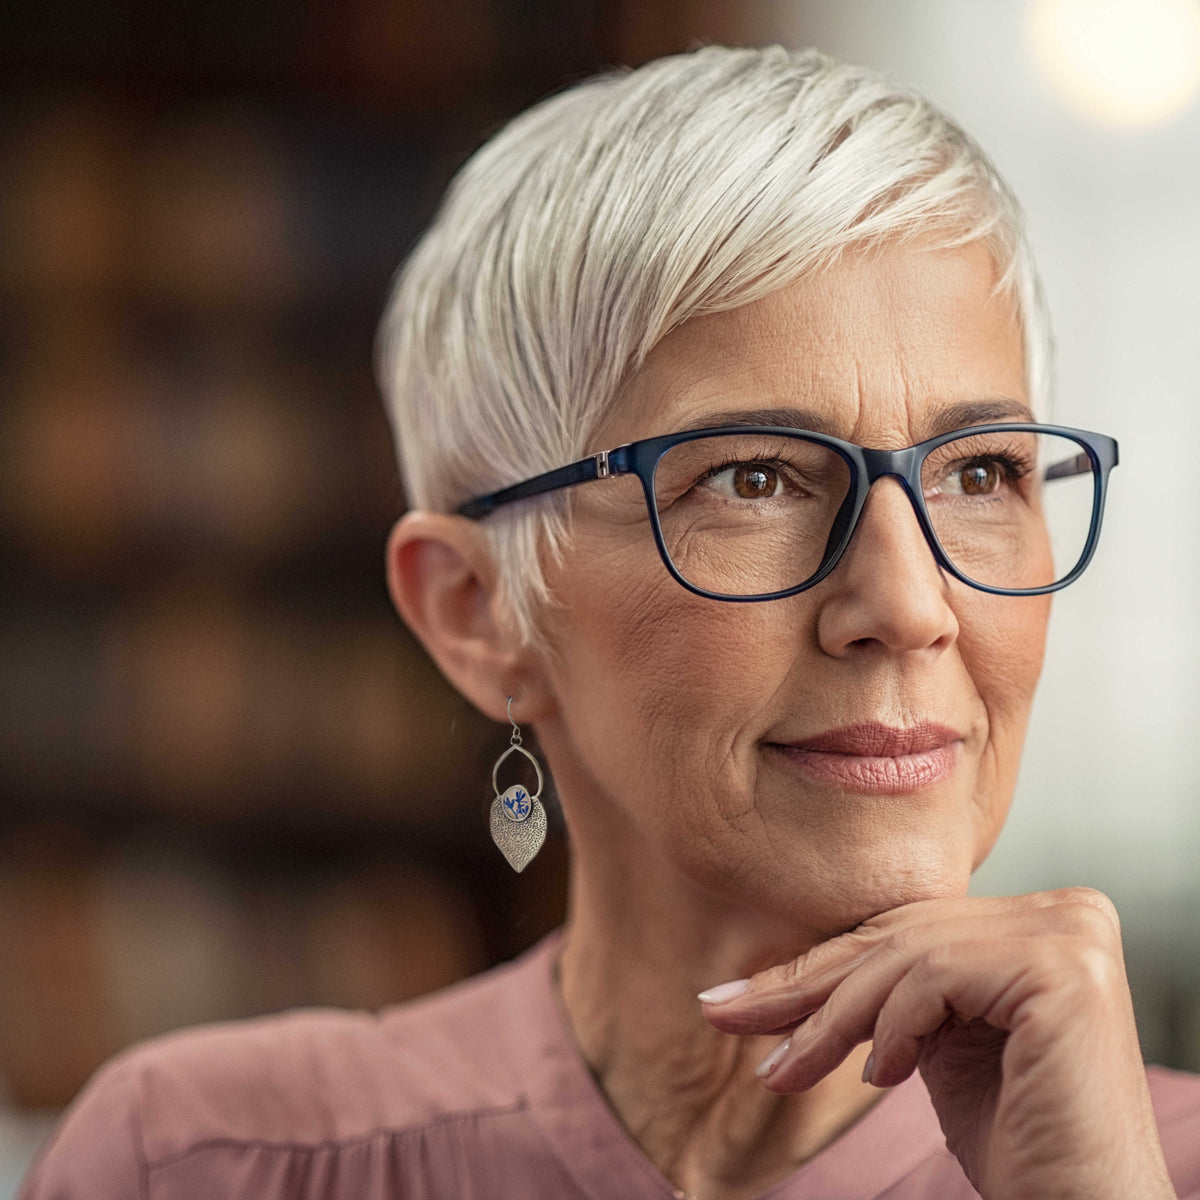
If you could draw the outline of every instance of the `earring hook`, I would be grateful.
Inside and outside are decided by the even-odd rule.
[[[513,696],[507,696],[507,712],[508,718],[512,727],[512,733],[510,736],[510,744],[514,746],[520,746],[522,743],[522,738],[519,727],[513,718],[511,711],[513,700]]]

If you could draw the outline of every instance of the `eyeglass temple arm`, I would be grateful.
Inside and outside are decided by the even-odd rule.
[[[1080,453],[1049,466],[1045,471],[1044,478],[1047,481],[1090,473],[1093,469],[1091,459],[1087,453],[1081,451]]]
[[[532,478],[490,494],[467,501],[456,509],[457,514],[473,519],[480,519],[487,516],[497,508],[516,501],[570,487],[593,480],[627,472],[629,468],[625,461],[625,446],[613,451],[601,451],[587,458]]]

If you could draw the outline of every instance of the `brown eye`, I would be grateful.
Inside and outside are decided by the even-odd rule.
[[[735,468],[732,481],[735,493],[741,498],[748,499],[768,498],[776,494],[779,480],[777,472],[772,468],[759,464],[744,464]]]
[[[991,462],[971,464],[961,469],[959,473],[960,486],[963,494],[970,495],[988,495],[998,491],[1002,481],[1002,475],[998,464]]]

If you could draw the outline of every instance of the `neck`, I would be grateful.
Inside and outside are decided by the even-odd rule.
[[[667,885],[662,870],[613,873],[578,855],[572,882],[570,917],[560,965],[560,983],[565,1008],[582,1051],[614,1109],[654,1164],[682,1193],[700,1200],[743,1200],[760,1194],[824,1147],[864,1112],[880,1094],[860,1081],[865,1045],[819,1084],[802,1095],[778,1096],[763,1089],[753,1069],[781,1038],[736,1037],[716,1031],[704,1020],[696,996],[699,990],[799,956],[815,943],[814,935],[756,913],[731,913],[728,905],[678,879]]]

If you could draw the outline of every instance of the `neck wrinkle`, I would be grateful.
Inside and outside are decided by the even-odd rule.
[[[702,989],[799,956],[817,940],[780,925],[770,930],[762,915],[736,914],[704,901],[671,904],[689,889],[675,880],[647,889],[647,880],[623,878],[621,887],[596,888],[585,863],[576,859],[572,879],[570,913],[556,979],[564,1009],[584,1057],[613,1110],[659,1171],[678,1189],[701,1200],[749,1200],[799,1167],[862,1115],[883,1094],[860,1082],[868,1046],[859,1047],[837,1070],[808,1092],[784,1097],[765,1091],[753,1069],[780,1040],[776,1037],[738,1037],[717,1031],[703,1017],[696,995]]]

